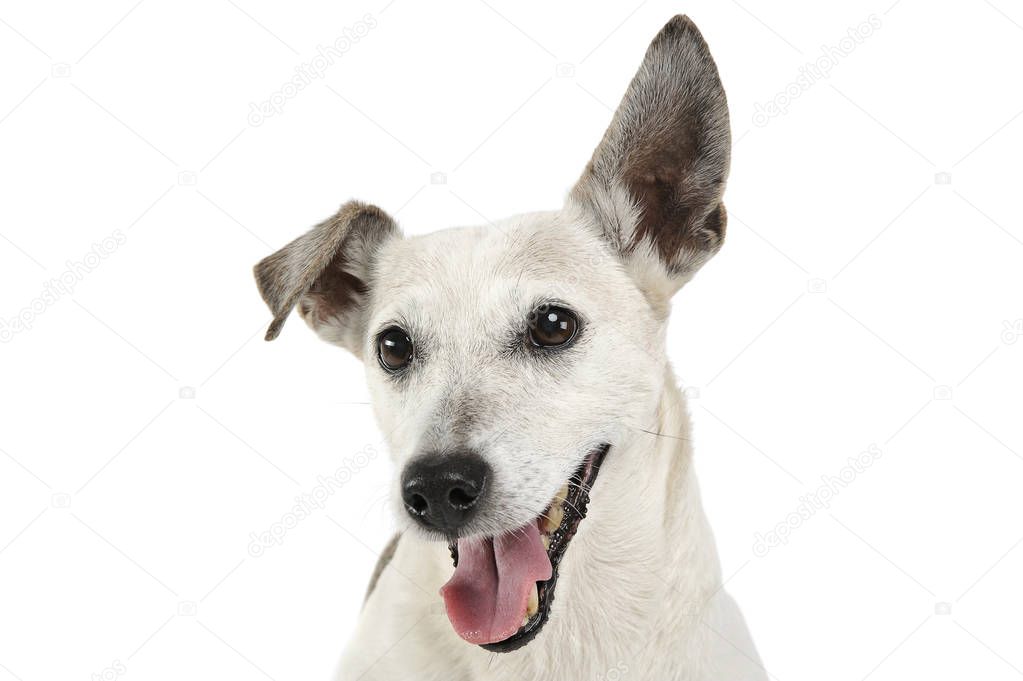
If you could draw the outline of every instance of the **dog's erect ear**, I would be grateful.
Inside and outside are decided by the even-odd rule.
[[[359,355],[364,324],[365,302],[369,289],[374,258],[379,247],[387,240],[401,234],[393,219],[377,207],[353,201],[343,205],[336,214],[256,265],[254,271],[260,293],[275,316],[266,333],[266,341],[276,338],[289,314],[296,304],[302,317],[323,339],[340,345]]]
[[[653,40],[606,133],[570,197],[596,218],[604,235],[627,261],[634,260],[633,269],[647,287],[655,287],[670,296],[721,247],[727,219],[722,199],[730,158],[730,132],[726,100],[716,67],[701,34],[689,18],[681,15],[674,17]],[[645,271],[652,264],[656,272]]]

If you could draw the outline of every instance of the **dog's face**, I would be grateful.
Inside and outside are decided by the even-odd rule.
[[[460,562],[445,595],[453,625],[462,637],[496,650],[517,648],[536,634],[546,617],[543,596],[553,586],[558,564],[583,514],[601,461],[631,431],[649,428],[661,392],[665,360],[663,341],[670,296],[721,246],[726,219],[721,199],[729,159],[729,129],[724,93],[705,44],[692,22],[676,16],[653,41],[608,130],[562,211],[523,215],[496,224],[407,238],[381,209],[354,202],[256,267],[257,282],[276,317],[266,337],[273,338],[294,306],[321,338],[345,347],[364,360],[376,415],[398,467],[393,493],[401,523],[424,537],[449,541]],[[502,584],[486,575],[496,564]],[[516,609],[525,598],[526,621]]]
[[[540,514],[590,451],[617,438],[617,430],[630,425],[646,427],[663,373],[662,320],[580,211],[525,215],[492,226],[452,230],[410,239],[394,239],[380,248],[361,342],[375,412],[401,470],[412,460],[440,452],[472,452],[490,468],[488,492],[468,522],[458,528],[458,535],[495,535],[521,526]],[[380,339],[390,332],[411,342],[411,358],[395,371],[381,361]],[[416,522],[406,513],[398,480],[395,484],[400,519],[429,533],[436,529]]]

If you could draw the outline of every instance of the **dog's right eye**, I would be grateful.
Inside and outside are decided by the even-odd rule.
[[[378,338],[378,358],[381,365],[387,370],[393,372],[404,368],[411,360],[413,353],[413,343],[407,333],[398,327],[391,327],[380,334]]]

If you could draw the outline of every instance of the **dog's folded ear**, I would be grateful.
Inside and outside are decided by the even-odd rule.
[[[378,249],[387,240],[401,235],[398,226],[385,212],[374,206],[352,201],[341,206],[337,213],[257,264],[254,273],[259,290],[274,316],[266,334],[266,341],[276,338],[292,309],[297,306],[302,317],[323,339],[345,347],[359,356],[364,323],[365,299],[368,294],[374,259]]]
[[[726,100],[717,69],[700,32],[687,16],[674,17],[654,38],[609,127],[569,199],[595,218],[602,232],[647,287],[655,287],[670,296],[720,248],[724,237],[726,216],[722,200],[730,159],[730,132]]]

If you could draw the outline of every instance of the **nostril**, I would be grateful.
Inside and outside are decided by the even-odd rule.
[[[476,502],[478,495],[469,492],[461,488],[457,487],[450,490],[448,496],[448,500],[451,505],[456,508],[462,510],[468,509]]]
[[[425,514],[429,507],[428,502],[424,496],[415,492],[409,497],[407,504],[408,508],[416,514],[421,516]]]

